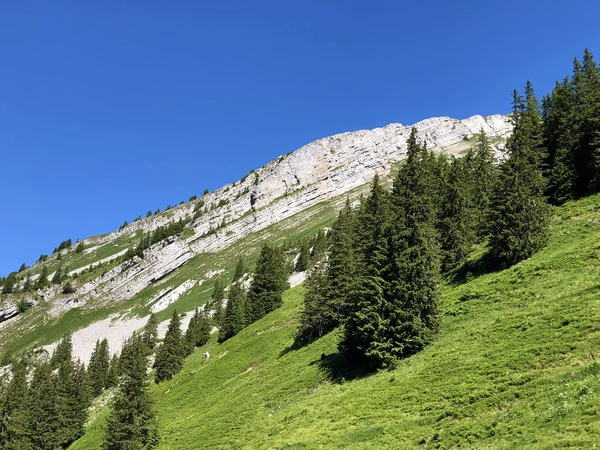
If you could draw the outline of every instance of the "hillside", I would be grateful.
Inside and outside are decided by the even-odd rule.
[[[212,340],[187,359],[183,370],[170,381],[152,387],[160,417],[161,449],[222,448],[591,448],[600,441],[599,415],[600,411],[600,365],[597,361],[600,345],[600,304],[598,297],[600,254],[600,194],[553,209],[550,240],[547,247],[531,258],[501,272],[486,273],[481,250],[472,255],[469,261],[445,280],[442,289],[444,315],[439,339],[420,353],[402,361],[396,369],[364,377],[337,366],[336,348],[337,330],[301,350],[290,350],[304,288],[300,286],[286,292],[284,306],[221,345]],[[93,417],[85,436],[71,447],[75,449],[94,449],[100,446],[103,422],[107,412],[106,407]],[[207,349],[213,358],[204,362],[200,354]]]
[[[44,283],[36,289],[0,296],[0,346],[4,355],[54,343],[67,331],[73,332],[103,321],[87,333],[74,336],[75,355],[85,360],[89,355],[96,339],[107,336],[113,351],[118,351],[124,338],[142,325],[150,311],[157,312],[160,320],[168,318],[176,306],[179,312],[189,311],[209,299],[216,276],[224,271],[230,274],[239,256],[255,261],[258,249],[265,240],[277,244],[315,233],[318,228],[330,224],[341,204],[348,198],[356,199],[376,173],[387,177],[406,155],[406,140],[411,126],[392,124],[382,128],[345,133],[315,141],[250,173],[241,180],[189,201],[123,225],[119,230],[69,245],[19,273],[17,287],[22,288],[28,280],[35,285],[44,272]],[[415,125],[421,139],[436,153],[459,154],[472,146],[472,137],[483,128],[496,150],[500,152],[511,129],[507,117],[496,115],[485,118],[479,116],[458,120],[445,117],[428,119]],[[183,232],[173,234],[163,233],[163,238],[143,250],[143,258],[137,255],[124,260],[148,233],[166,229],[180,222]],[[65,274],[59,283],[50,283],[59,269]],[[63,287],[68,280],[75,292],[63,293]],[[84,251],[76,251],[80,244]],[[30,307],[25,314],[17,314]]]

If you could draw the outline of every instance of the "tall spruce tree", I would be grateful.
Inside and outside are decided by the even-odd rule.
[[[182,338],[181,325],[180,317],[175,309],[170,321],[164,340],[158,348],[156,354],[156,358],[154,363],[155,373],[155,381],[157,383],[171,379],[174,375],[180,371],[183,364],[183,359],[185,351]]]
[[[348,295],[347,319],[344,323],[343,336],[339,345],[340,349],[351,361],[359,362],[369,367],[379,367],[388,364],[390,351],[388,342],[385,335],[385,330],[389,322],[384,294],[387,289],[387,282],[384,277],[387,258],[387,238],[389,222],[389,202],[387,193],[383,189],[377,176],[373,179],[370,194],[361,206],[357,221],[356,246],[359,263],[356,269],[357,278]]]
[[[61,422],[56,379],[49,364],[40,364],[36,369],[33,376],[27,398],[28,420],[28,436],[33,448],[41,450],[54,450],[61,445],[61,438],[60,433]]]
[[[317,236],[315,238],[313,246],[311,253],[311,263],[317,263],[323,258],[327,251],[327,237],[323,229],[319,229]]]
[[[9,383],[5,384],[0,397],[1,402],[0,407],[0,449],[15,450],[27,450],[32,449],[28,431],[29,422],[28,417],[29,414],[28,409],[29,404],[28,397],[27,371],[24,363],[20,361],[13,361],[11,368],[12,377]]]
[[[50,361],[50,366],[54,369],[58,368],[64,362],[72,360],[72,337],[70,333],[68,333],[63,336],[63,338],[59,341]]]
[[[436,219],[434,183],[431,182],[433,171],[431,155],[426,146],[417,144],[416,130],[414,127],[408,140],[408,152],[406,162],[400,169],[393,186],[391,201],[393,211],[390,230],[388,237],[388,263],[384,274],[387,283],[385,314],[390,323],[385,328],[385,335],[380,338],[379,353],[375,362],[383,366],[391,365],[395,359],[408,356],[420,350],[432,341],[439,328],[439,295],[437,286],[439,278],[439,251],[437,231],[435,227]]]
[[[148,321],[144,327],[142,333],[142,341],[145,343],[149,350],[153,350],[156,346],[158,338],[158,324],[154,313],[152,313],[149,318]]]
[[[444,192],[444,200],[442,204],[439,225],[442,262],[442,270],[447,271],[455,267],[464,260],[476,238],[477,225],[475,221],[480,215],[477,206],[472,203],[470,173],[467,161],[462,158],[458,159],[454,158],[451,162]]]
[[[84,426],[87,416],[87,412],[88,402],[83,398],[85,394],[81,391],[87,388],[79,382],[78,375],[79,367],[70,359],[61,361],[58,370],[56,382],[57,396],[57,406],[59,422],[58,439],[60,445],[64,448],[68,447],[70,444],[83,435],[85,431]]]
[[[258,320],[281,305],[282,301],[282,293],[287,287],[287,267],[283,250],[276,248],[272,248],[265,244],[262,248],[257,265],[256,270],[247,295],[245,307],[246,322],[249,324]]]
[[[109,450],[152,449],[159,443],[159,437],[156,416],[153,409],[153,403],[148,388],[147,361],[147,346],[138,335],[134,335],[128,342],[127,358],[124,367],[123,380],[112,404],[111,412],[107,420],[102,450]]]
[[[546,185],[543,173],[543,161],[545,157],[542,146],[541,127],[541,118],[537,101],[530,83],[528,82],[525,89],[525,100],[515,91],[513,95],[513,112],[511,117],[513,122],[513,133],[506,143],[509,157],[502,165],[499,178],[499,182],[492,201],[489,245],[491,254],[503,268],[528,258],[546,244],[547,230],[549,211],[544,195]]]
[[[224,291],[224,287],[222,279],[220,277],[215,280],[212,296],[212,302],[214,306],[215,311],[214,315],[214,319],[215,323],[220,324],[223,319],[224,311],[223,304],[223,300],[225,297]]]
[[[309,266],[310,260],[310,248],[308,240],[302,239],[300,247],[300,252],[297,259],[294,270],[297,272],[301,272],[307,270]]]
[[[476,135],[476,144],[474,149],[465,157],[464,162],[471,171],[470,183],[462,186],[466,190],[465,194],[470,201],[471,218],[474,222],[476,240],[481,241],[487,236],[488,218],[490,211],[490,205],[491,199],[497,180],[498,175],[497,162],[489,140],[483,129]]]
[[[101,341],[97,341],[94,350],[91,355],[88,370],[88,374],[91,392],[94,397],[98,396],[107,386],[108,371],[110,364],[110,358],[108,341],[104,339]]]
[[[207,312],[205,312],[204,308],[201,310],[197,307],[190,321],[184,337],[185,352],[186,356],[192,353],[195,347],[200,347],[208,342],[211,328],[211,321]]]
[[[320,261],[311,269],[305,283],[304,307],[300,314],[299,325],[295,338],[295,346],[301,346],[306,345],[315,340],[323,336],[334,328],[337,323],[337,317],[334,317],[333,312],[328,301],[329,291],[327,274],[325,261]]]
[[[246,295],[241,283],[241,279],[234,277],[234,280],[229,288],[227,304],[224,312],[224,316],[219,333],[218,341],[221,343],[234,336],[245,327],[245,295]],[[242,277],[243,273],[238,276]],[[238,274],[237,269],[235,274]]]

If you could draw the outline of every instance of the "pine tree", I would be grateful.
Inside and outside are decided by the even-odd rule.
[[[240,281],[246,272],[246,268],[242,259],[240,258],[237,263],[232,282]]]
[[[50,364],[53,369],[60,367],[63,362],[70,361],[72,360],[72,337],[70,333],[68,333],[63,336],[63,338],[59,341],[50,361]]]
[[[391,352],[384,347],[389,345],[385,337],[385,329],[389,321],[386,315],[386,300],[383,295],[387,288],[387,283],[383,276],[387,258],[387,238],[389,223],[389,202],[387,193],[383,189],[377,175],[372,182],[370,196],[362,203],[357,222],[356,251],[359,262],[356,272],[356,279],[348,295],[347,318],[344,323],[343,336],[338,348],[353,362],[359,361],[367,367],[377,367],[388,364]]]
[[[219,333],[218,341],[221,343],[234,336],[245,327],[245,292],[241,284],[241,280],[237,277],[232,283],[229,288],[227,304],[225,309],[224,316]],[[236,275],[238,272],[236,269]]]
[[[299,255],[294,268],[296,272],[300,272],[305,271],[309,267],[310,259],[310,249],[308,241],[305,238],[301,243]]]
[[[207,343],[210,335],[211,325],[210,317],[204,309],[196,308],[193,316],[191,319],[186,332],[184,342],[185,340],[186,356],[192,353],[195,347],[200,347]]]
[[[116,450],[151,449],[159,443],[159,436],[157,426],[157,420],[153,408],[153,403],[148,390],[147,361],[147,344],[143,342],[140,336],[134,335],[128,342],[127,358],[124,367],[123,380],[120,385],[112,405],[111,412],[107,420],[102,450]]]
[[[157,350],[154,364],[155,372],[155,379],[156,383],[171,379],[174,375],[180,371],[183,364],[184,348],[182,339],[181,324],[180,318],[175,309],[170,322],[164,340]]]
[[[465,159],[453,159],[450,164],[450,168],[444,194],[444,201],[442,205],[440,224],[440,238],[442,257],[442,269],[446,271],[451,270],[463,261],[475,240],[477,228],[475,217],[481,217],[481,213],[476,206],[472,204],[470,196],[470,175]]]
[[[287,271],[285,259],[285,255],[281,249],[274,249],[265,244],[261,251],[254,276],[247,295],[245,311],[247,323],[252,323],[258,320],[281,305],[282,301],[282,293],[287,287]]]
[[[471,185],[463,186],[466,191],[465,194],[470,201],[470,207],[472,212],[471,217],[474,222],[476,240],[480,241],[487,236],[488,218],[490,211],[490,203],[494,188],[497,183],[498,171],[496,163],[496,159],[490,143],[483,129],[476,135],[476,144],[474,150],[468,154],[464,161],[467,166],[472,171]]]
[[[315,239],[313,247],[311,253],[311,263],[317,263],[323,258],[327,251],[327,238],[325,233],[323,229],[320,229]]]
[[[109,351],[108,342],[106,339],[96,342],[96,346],[91,356],[88,369],[88,375],[90,384],[91,392],[94,397],[98,396],[107,386],[107,379],[110,362],[110,358]]]
[[[0,409],[0,448],[10,450],[27,450],[32,448],[29,440],[28,425],[28,396],[27,373],[26,366],[20,361],[14,361],[11,368],[12,376],[11,381],[7,384],[0,397],[1,402]]]
[[[60,265],[56,270],[52,278],[51,283],[54,284],[60,284],[63,278],[62,268]]]
[[[28,435],[33,448],[41,450],[55,450],[60,444],[60,436],[59,432],[61,424],[59,412],[58,396],[55,376],[48,364],[41,364],[36,369],[33,376],[27,398],[28,420]]]
[[[110,360],[109,369],[107,373],[106,386],[107,388],[111,388],[117,386],[119,381],[120,369],[120,360],[118,355],[114,354]]]
[[[35,289],[41,289],[47,286],[48,282],[48,270],[47,266],[44,265],[41,270],[40,274],[35,284]]]
[[[541,119],[537,101],[529,81],[526,86],[526,98],[524,99],[515,91],[513,95],[513,133],[506,143],[509,157],[501,167],[498,186],[492,201],[489,245],[491,254],[503,268],[528,258],[546,244],[549,209],[544,197],[545,183],[542,166],[544,155],[541,146]]]
[[[306,345],[323,336],[334,328],[337,323],[336,317],[334,317],[333,312],[328,301],[329,289],[325,262],[321,261],[311,269],[305,283],[304,307],[300,315],[299,322],[300,322],[295,339],[295,346],[301,346]]]
[[[142,333],[142,341],[145,343],[149,350],[153,350],[156,346],[158,337],[158,325],[154,313],[152,313],[149,318],[148,321],[144,327]]]
[[[65,448],[77,439],[83,435],[85,431],[84,426],[87,416],[87,409],[88,403],[82,400],[79,390],[83,388],[78,381],[78,368],[70,358],[67,360],[62,360],[59,365],[56,383],[57,389],[57,403],[58,417],[60,423],[58,431],[58,440],[61,446]]]

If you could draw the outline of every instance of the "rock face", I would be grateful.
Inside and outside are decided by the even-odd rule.
[[[99,298],[108,301],[118,301],[131,297],[150,284],[176,270],[198,253],[217,251],[227,247],[250,233],[256,232],[321,202],[336,198],[353,189],[370,182],[374,175],[388,173],[393,165],[406,157],[406,142],[412,127],[399,124],[391,124],[382,128],[343,133],[315,141],[294,152],[282,156],[240,180],[202,197],[205,204],[203,215],[188,224],[187,238],[171,238],[156,244],[145,251],[144,258],[127,261],[81,287],[70,299],[62,300],[63,306],[78,305],[92,298]],[[504,142],[512,128],[506,116],[494,115],[489,117],[475,116],[461,121],[445,117],[427,119],[415,125],[419,140],[426,141],[429,148],[437,152],[458,153],[471,147],[470,138],[483,128],[498,152],[502,151]],[[195,201],[173,208],[165,213],[136,221],[120,230],[103,236],[86,239],[84,243],[86,247],[100,246],[140,230],[147,232],[174,221],[190,219],[194,213]]]

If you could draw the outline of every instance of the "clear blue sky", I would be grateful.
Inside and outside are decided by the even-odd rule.
[[[570,73],[572,58],[588,47],[600,60],[599,1],[575,1],[558,4],[545,1],[324,1],[126,1],[81,2],[4,0],[0,4],[0,191],[4,200],[0,220],[0,275],[17,269],[22,262],[32,264],[41,253],[48,253],[64,239],[77,239],[110,231],[134,217],[239,179],[250,170],[318,138],[340,132],[382,126],[392,122],[411,124],[431,116],[447,115],[458,118],[508,112],[512,89],[531,79],[539,95],[549,90],[556,79]]]

